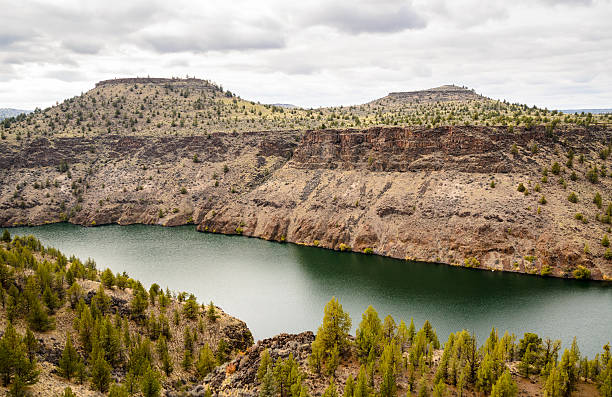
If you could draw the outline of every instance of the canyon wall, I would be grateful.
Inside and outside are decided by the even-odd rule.
[[[141,223],[171,225],[195,223],[200,231],[243,235],[342,250],[364,251],[398,258],[466,265],[490,269],[571,277],[578,264],[590,269],[593,279],[612,278],[612,267],[600,242],[610,225],[600,222],[610,198],[610,176],[600,176],[595,184],[586,179],[592,166],[605,167],[608,157],[600,155],[607,147],[611,131],[595,127],[550,131],[543,127],[513,130],[503,127],[452,127],[433,128],[373,128],[362,130],[328,130],[238,133],[214,133],[207,136],[132,137],[107,135],[94,138],[39,139],[16,146],[5,145],[0,155],[0,223],[4,226],[65,221],[86,225]],[[592,202],[596,191],[604,198],[602,209]],[[554,161],[562,165],[558,176],[550,172]],[[567,200],[571,191],[578,196],[577,204]],[[571,169],[567,164],[569,153],[574,153]],[[69,165],[69,173],[59,167],[64,161]],[[528,193],[516,191],[520,182]]]

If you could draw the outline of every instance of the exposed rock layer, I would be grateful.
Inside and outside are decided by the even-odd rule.
[[[594,185],[585,176],[593,165],[600,167],[608,162],[598,154],[608,142],[611,132],[602,128],[580,128],[550,132],[545,127],[513,131],[503,127],[442,127],[438,128],[372,128],[365,130],[330,130],[240,133],[223,133],[190,137],[147,137],[103,136],[96,138],[39,139],[16,146],[5,145],[0,153],[0,225],[52,223],[64,219],[77,224],[136,223],[175,225],[193,222],[203,231],[246,235],[336,249],[366,250],[393,257],[462,264],[466,258],[475,258],[483,268],[511,271],[539,273],[549,265],[554,276],[569,276],[578,264],[591,269],[593,279],[612,277],[612,265],[602,257],[605,249],[599,242],[609,226],[594,219],[604,213],[610,193],[610,177],[601,177]],[[555,161],[563,165],[559,175],[548,174],[548,182],[542,181],[544,167],[549,170]],[[596,191],[604,197],[603,210],[591,203]],[[71,177],[57,169],[62,160],[69,162]],[[565,165],[569,150],[575,153],[572,169]],[[568,202],[569,192],[577,193],[578,203]],[[518,183],[524,183],[529,195],[517,191]],[[576,219],[577,212],[586,220]]]

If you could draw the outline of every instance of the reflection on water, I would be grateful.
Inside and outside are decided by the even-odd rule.
[[[357,326],[366,307],[371,303],[383,317],[390,313],[396,320],[413,318],[418,326],[428,318],[437,329],[441,340],[445,340],[449,332],[465,329],[475,332],[482,343],[493,326],[521,335],[526,331],[533,331],[543,336],[562,339],[566,346],[576,334],[583,352],[592,356],[607,342],[612,340],[612,288],[601,283],[541,278],[529,276],[458,268],[442,265],[419,263],[270,242],[242,237],[197,233],[193,227],[166,228],[140,225],[87,228],[66,224],[57,224],[37,227],[11,229],[12,234],[33,234],[49,245],[84,259],[90,256],[96,260],[99,268],[109,267],[115,272],[124,271],[147,284],[156,282],[171,289],[193,291],[201,302],[212,300],[230,313],[246,321],[257,340],[282,332],[298,332],[308,329],[315,330],[321,320],[323,307],[332,295],[338,297],[353,319],[353,329]]]

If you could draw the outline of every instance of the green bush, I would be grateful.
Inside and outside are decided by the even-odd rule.
[[[568,196],[568,201],[572,203],[577,203],[578,201],[578,197],[575,192],[571,192]]]
[[[523,183],[519,183],[517,190],[520,192],[525,192],[526,190],[525,185],[524,187]]]
[[[576,269],[573,272],[573,274],[574,278],[579,279],[590,279],[591,277],[591,271],[585,267],[581,265],[578,265]]]

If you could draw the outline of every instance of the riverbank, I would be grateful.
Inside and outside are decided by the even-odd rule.
[[[179,137],[105,136],[81,138],[43,138],[7,146],[0,156],[0,225],[9,226],[67,221],[79,225],[123,224],[196,225],[200,231],[241,235],[347,251],[364,252],[396,258],[564,278],[587,277],[597,280],[610,280],[612,273],[612,253],[600,242],[610,229],[607,197],[612,197],[612,186],[607,171],[607,147],[601,144],[610,132],[602,127],[562,129],[550,135],[544,126],[512,130],[502,127],[374,128],[359,130],[274,131],[250,133],[215,133],[204,136]]]
[[[204,303],[211,300],[248,324],[255,339],[266,339],[283,332],[299,333],[305,330],[315,331],[321,315],[320,308],[333,296],[339,297],[353,318],[358,318],[368,305],[373,304],[380,312],[420,323],[429,320],[437,327],[439,334],[444,336],[464,327],[474,331],[480,340],[487,338],[491,325],[519,334],[530,331],[560,339],[567,347],[576,335],[585,354],[594,355],[606,341],[602,338],[612,326],[612,319],[601,314],[607,312],[612,298],[612,289],[600,282],[569,279],[530,277],[516,273],[481,271],[431,263],[414,262],[379,256],[264,241],[260,239],[197,232],[194,225],[174,227],[142,225],[85,227],[68,224],[51,224],[37,227],[10,229],[13,234],[33,234],[43,242],[84,260],[91,256],[101,267],[108,267],[115,273],[126,272],[146,285],[164,280],[161,287],[194,292]]]

